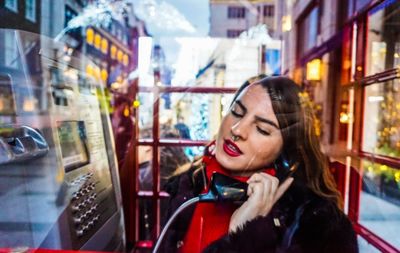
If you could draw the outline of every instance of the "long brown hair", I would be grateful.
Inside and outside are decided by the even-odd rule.
[[[279,76],[267,77],[257,81],[253,84],[262,86],[270,96],[274,112],[278,120],[283,139],[283,147],[280,155],[286,158],[292,164],[296,163],[299,165],[297,170],[293,175],[294,179],[303,182],[311,191],[320,196],[331,200],[340,208],[342,208],[342,203],[339,192],[328,167],[328,159],[322,152],[320,148],[319,140],[313,127],[315,117],[311,103],[306,93],[302,91],[301,87],[289,78]],[[246,82],[238,90],[234,97],[233,101],[235,101],[242,91],[252,83]]]

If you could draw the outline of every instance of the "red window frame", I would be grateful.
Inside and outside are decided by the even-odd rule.
[[[153,127],[152,131],[153,139],[139,139],[139,127],[136,120],[134,127],[133,142],[131,145],[131,149],[133,156],[129,157],[126,168],[129,172],[125,174],[126,176],[124,185],[130,186],[129,188],[123,189],[125,198],[129,200],[124,202],[125,212],[125,216],[127,235],[127,241],[133,244],[137,248],[152,248],[154,243],[160,234],[160,199],[169,196],[166,192],[161,191],[160,186],[160,166],[158,158],[159,156],[159,147],[166,146],[205,146],[210,140],[202,140],[198,141],[192,140],[183,140],[161,139],[159,132],[160,125],[159,120],[159,111],[160,103],[159,101],[161,93],[190,93],[213,94],[220,94],[235,93],[238,88],[228,87],[176,87],[166,86],[140,87],[136,85],[132,92],[133,97],[137,97],[139,93],[153,93]],[[138,179],[139,168],[138,159],[138,151],[137,146],[152,146],[152,165],[153,187],[152,191],[140,191]],[[139,199],[148,198],[152,199],[153,211],[150,218],[154,221],[154,228],[151,236],[151,240],[147,241],[139,241]],[[136,107],[133,112],[136,119],[138,119],[139,111]]]
[[[349,83],[343,84],[343,88],[347,89],[352,88],[355,92],[354,103],[355,113],[354,130],[354,134],[352,139],[353,145],[351,157],[356,160],[366,160],[389,166],[395,169],[400,169],[400,159],[376,154],[369,152],[362,151],[364,113],[365,107],[364,103],[365,95],[365,88],[370,85],[400,78],[400,69],[391,69],[369,76],[365,76],[365,70],[367,58],[366,50],[367,46],[368,15],[369,11],[381,4],[384,4],[384,0],[378,1],[373,1],[359,13],[349,19],[346,26],[351,28],[355,22],[357,27],[355,54],[356,54],[355,63],[355,70],[353,78]],[[349,171],[348,177],[349,191],[343,193],[348,195],[348,215],[353,224],[356,233],[376,248],[383,252],[395,252],[400,253],[400,250],[395,247],[385,240],[359,223],[360,205],[360,196],[362,184],[362,176],[359,169],[350,166],[342,164],[343,168]],[[352,36],[349,37],[348,40],[352,41]],[[347,40],[342,43],[347,43]]]

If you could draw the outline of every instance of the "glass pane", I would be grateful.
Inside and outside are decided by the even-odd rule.
[[[139,115],[139,137],[140,139],[144,139],[153,138],[153,134],[152,130],[153,124],[153,105],[154,101],[153,97],[154,97],[152,93],[139,93],[139,98],[140,104],[138,113]]]
[[[180,168],[184,165],[188,165],[190,161],[189,157],[193,156],[194,149],[190,147],[168,146],[159,148],[160,179],[160,189],[162,190],[164,185],[173,174]],[[139,190],[144,191],[153,191],[153,155],[151,146],[144,146],[142,145],[138,147],[139,161]],[[166,132],[167,135],[175,135],[175,132]]]
[[[180,173],[189,168],[191,159],[188,158],[193,155],[192,147],[167,146],[159,148],[160,156],[160,189],[163,190],[165,184],[168,180],[171,177],[175,174]]]
[[[400,248],[400,238],[397,236],[400,232],[400,170],[389,167],[388,166],[363,160],[361,164],[363,173],[362,180],[363,180],[360,198],[360,224],[361,224],[397,248]]]
[[[155,227],[154,226],[154,200],[148,197],[144,198],[140,198],[138,201],[139,207],[139,223],[138,228],[139,236],[139,240],[152,240],[152,236],[154,232]],[[159,200],[160,208],[160,220],[161,225],[164,225],[166,221],[166,211],[168,207],[169,202],[169,198],[162,198]],[[146,253],[150,253],[153,251],[150,249],[135,249],[135,252]],[[178,218],[179,221],[179,215]]]
[[[317,44],[318,26],[319,19],[318,21],[319,8],[318,7],[314,7],[307,16],[302,19],[300,23],[299,30],[300,28],[299,41],[299,55],[300,57],[304,56],[307,52]]]
[[[190,165],[190,161],[187,154],[191,152],[191,147],[183,147],[169,146],[167,147],[159,147],[160,180],[160,188],[162,192],[164,190],[164,186],[168,179],[176,173],[179,173],[185,171],[182,169],[188,169]],[[153,170],[152,163],[152,148],[148,146],[139,146],[139,159],[140,165],[139,170],[139,182],[140,190],[145,191],[153,191],[153,178],[152,174]],[[151,232],[154,228],[152,214],[153,216],[154,206],[151,198],[141,198],[139,201],[139,234],[140,240],[147,240],[151,239]],[[169,203],[167,198],[161,198],[160,203],[160,213],[161,223],[163,224],[166,213],[165,212]],[[175,134],[169,132],[166,135]]]
[[[392,1],[393,3],[383,8],[378,7],[369,14],[368,21],[368,30],[367,34],[368,42],[368,47],[366,51],[367,55],[366,62],[366,74],[370,75],[381,72],[388,69],[398,67],[400,63],[400,28],[399,23],[400,1]]]
[[[139,190],[142,191],[152,191],[153,187],[153,183],[152,164],[152,159],[153,155],[152,150],[153,150],[151,146],[139,146],[138,148],[138,152],[139,174],[139,180],[138,178],[139,186]]]
[[[139,227],[138,225],[139,231],[139,240],[151,240],[152,238],[152,232],[154,228],[153,207],[153,200],[150,198],[142,198],[138,200],[139,206]]]
[[[229,109],[230,104],[233,98],[234,94],[204,94],[182,93],[161,94],[160,115],[160,129],[166,131],[174,131],[178,134],[170,137],[168,136],[164,136],[168,138],[173,138],[197,140],[212,140],[217,133],[222,118]]]
[[[380,251],[370,244],[363,238],[360,236],[357,237],[358,241],[359,251],[363,253],[379,253],[382,251]]]
[[[400,124],[400,94],[399,90],[400,80],[396,79],[396,80],[370,85],[365,88],[365,115],[363,127],[363,144],[362,148],[364,151],[394,157],[400,157],[400,134],[399,130]]]

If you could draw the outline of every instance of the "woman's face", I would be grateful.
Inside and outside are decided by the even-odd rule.
[[[279,127],[277,119],[273,111],[270,96],[262,86],[258,84],[252,84],[241,93],[233,104],[229,112],[223,119],[218,134],[216,142],[216,158],[223,168],[236,172],[241,175],[249,175],[259,169],[262,169],[273,162],[279,155],[283,145],[283,139]]]

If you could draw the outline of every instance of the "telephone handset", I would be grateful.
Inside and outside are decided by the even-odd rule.
[[[212,175],[208,192],[200,195],[189,200],[184,203],[175,211],[162,230],[154,248],[153,253],[157,252],[166,233],[168,229],[178,215],[180,213],[185,209],[190,206],[198,202],[230,202],[239,203],[244,202],[248,199],[247,192],[248,184],[233,178],[217,172],[214,172]],[[282,178],[280,179],[280,183],[284,181],[285,177],[289,176],[295,171],[297,167],[297,162],[287,170],[282,173]]]
[[[296,171],[299,164],[296,162],[293,163],[291,160],[287,159],[285,155],[283,154],[281,154],[276,160],[274,163],[274,165],[276,169],[276,176],[279,180],[279,184],[283,183],[288,177],[292,176],[295,171]]]
[[[208,193],[200,194],[199,197],[199,201],[202,202],[230,201],[237,202],[243,202],[247,200],[247,192],[248,184],[233,178],[217,172],[214,172],[211,177],[209,189]]]
[[[212,175],[208,192],[203,194],[199,194],[199,201],[202,202],[230,201],[237,202],[242,202],[246,201],[248,197],[247,192],[248,184],[223,174],[217,173],[219,172],[214,172]],[[286,167],[280,167],[276,168],[277,172],[276,176],[277,176],[279,180],[279,185],[283,182],[295,172],[298,166],[298,163],[293,164],[290,168],[288,163]]]

